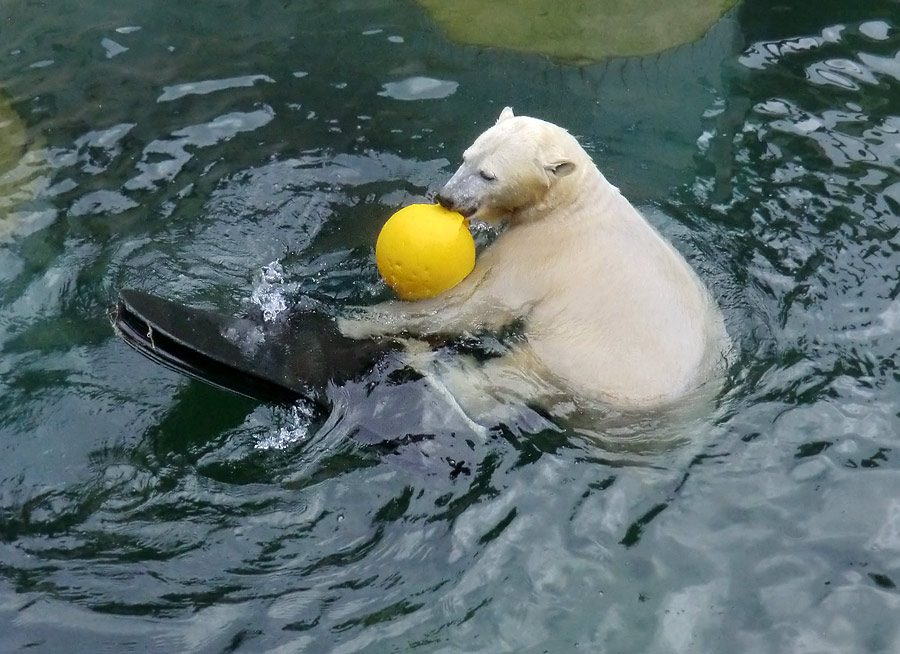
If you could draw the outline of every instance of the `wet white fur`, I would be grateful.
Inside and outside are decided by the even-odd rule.
[[[481,135],[464,154],[464,162],[438,196],[475,217],[506,220],[508,227],[479,257],[474,271],[456,287],[435,298],[413,302],[391,301],[368,308],[360,315],[339,321],[343,333],[357,338],[381,334],[456,334],[498,329],[516,319],[523,319],[525,341],[466,381],[457,382],[500,397],[513,395],[524,401],[556,396],[600,402],[623,408],[649,408],[669,403],[720,374],[730,344],[719,309],[702,282],[678,251],[663,238],[601,174],[585,151],[568,132],[551,123],[528,117],[516,117],[506,108],[497,123]]]

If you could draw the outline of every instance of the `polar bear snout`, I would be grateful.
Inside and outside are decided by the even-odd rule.
[[[436,199],[443,207],[460,213],[467,218],[477,214],[479,218],[492,219],[502,199],[497,197],[498,190],[502,192],[505,187],[494,173],[490,162],[486,158],[475,156],[470,149],[464,154],[463,162],[460,166],[437,194]]]
[[[462,177],[462,167],[445,185],[437,194],[435,198],[440,205],[449,210],[457,212],[468,218],[477,212],[479,207],[479,203],[477,199],[478,195],[469,188],[469,192],[466,192],[467,184],[461,183]]]
[[[477,211],[477,207],[474,203],[466,204],[462,204],[443,190],[435,196],[436,201],[443,207],[448,210],[457,212],[467,218],[471,216]]]

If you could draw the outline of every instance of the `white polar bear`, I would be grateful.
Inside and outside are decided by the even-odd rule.
[[[391,301],[363,310],[360,315],[338,321],[344,334],[358,338],[382,334],[457,334],[499,329],[515,320],[522,321],[523,340],[511,346],[509,353],[467,373],[469,379],[457,379],[453,386],[502,399],[530,401],[588,400],[624,409],[641,409],[666,405],[712,379],[720,379],[731,347],[721,314],[714,300],[688,263],[603,176],[573,136],[556,125],[530,117],[517,117],[506,107],[493,127],[484,132],[464,153],[462,165],[436,197],[441,204],[464,215],[489,220],[504,219],[509,227],[481,254],[472,273],[456,287],[432,299],[411,302]]]

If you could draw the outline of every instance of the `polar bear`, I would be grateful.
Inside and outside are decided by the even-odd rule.
[[[468,217],[508,223],[506,229],[479,257],[472,273],[457,286],[434,298],[410,302],[392,301],[370,307],[338,321],[347,336],[461,334],[497,330],[515,321],[521,321],[521,338],[502,356],[478,367],[479,371],[453,385],[460,389],[470,385],[470,394],[533,401],[587,400],[625,409],[655,408],[671,403],[713,379],[720,379],[731,348],[720,309],[688,262],[635,209],[601,173],[573,136],[554,124],[532,117],[517,117],[506,107],[497,121],[465,151],[461,166],[436,196],[439,203]]]

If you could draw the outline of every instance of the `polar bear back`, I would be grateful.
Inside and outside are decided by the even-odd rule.
[[[558,209],[559,215],[517,226],[504,233],[492,247],[486,266],[497,264],[495,290],[497,301],[511,303],[510,310],[523,316],[527,343],[553,380],[576,396],[603,398],[619,405],[646,405],[669,401],[690,389],[715,363],[728,343],[723,321],[707,290],[688,263],[597,171],[589,186],[582,182],[581,196],[594,199],[583,206],[586,212]]]

